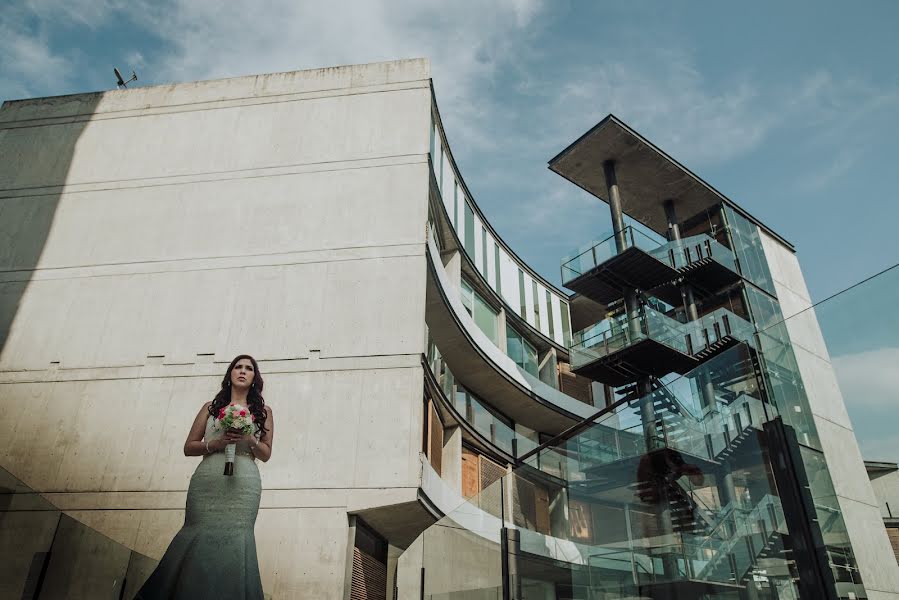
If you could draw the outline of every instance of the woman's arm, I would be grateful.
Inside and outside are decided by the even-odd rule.
[[[207,443],[202,441],[204,436],[206,423],[209,416],[208,408],[212,402],[207,402],[202,407],[196,417],[191,427],[184,446],[184,452],[185,456],[200,456],[223,449],[222,440],[220,439],[209,441],[207,453]]]
[[[266,415],[265,427],[267,430],[264,436],[255,445],[251,442],[250,446],[255,457],[261,461],[266,462],[270,459],[272,451],[273,433],[273,416],[271,408],[265,405]]]

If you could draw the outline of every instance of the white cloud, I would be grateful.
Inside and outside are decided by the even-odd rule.
[[[891,408],[899,415],[899,347],[884,347],[879,349],[834,357],[832,361],[847,407],[852,411],[877,408]]]
[[[514,56],[514,42],[534,22],[542,7],[540,0],[504,0],[492,3],[465,1],[450,3],[433,0],[371,0],[364,2],[337,0],[328,3],[327,9],[316,3],[278,0],[261,5],[250,2],[223,2],[208,0],[172,0],[164,3],[148,2],[132,5],[130,15],[168,43],[168,53],[154,67],[156,80],[182,81],[425,56],[431,58],[435,86],[445,119],[453,124],[451,132],[469,145],[493,148],[494,140],[483,134],[481,124],[492,112],[481,89],[489,84],[500,65]]]
[[[556,94],[557,111],[570,115],[577,123],[564,123],[562,128],[570,140],[611,111],[675,157],[689,165],[723,162],[757,147],[777,121],[762,109],[761,96],[754,82],[747,78],[731,81],[717,89],[706,81],[691,59],[681,52],[660,51],[653,54],[625,61],[611,59],[599,61],[595,66],[568,74],[568,82],[562,81]]]
[[[59,84],[70,76],[70,64],[67,59],[51,52],[47,40],[39,36],[18,30],[9,23],[0,23],[0,88],[4,93],[5,99],[26,97],[36,92]]]

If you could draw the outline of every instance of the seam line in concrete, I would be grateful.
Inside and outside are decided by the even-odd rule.
[[[159,105],[155,108],[127,108],[102,112],[77,113],[39,119],[0,120],[0,130],[13,129],[21,129],[70,124],[89,121],[113,120],[127,118],[189,113],[274,104],[280,104],[329,98],[356,96],[423,89],[430,88],[420,83],[428,80],[414,80],[409,82],[388,83],[352,88],[335,88],[259,96],[247,96],[181,104]],[[333,93],[339,90],[350,90],[343,93]],[[258,100],[255,102],[245,102],[248,100]],[[200,107],[205,104],[210,106]]]
[[[347,171],[410,165],[426,163],[422,154],[403,154],[335,161],[329,161],[314,163],[304,163],[236,169],[225,171],[213,171],[141,178],[135,178],[90,182],[80,182],[69,184],[31,186],[20,188],[10,188],[0,189],[0,200],[68,195],[82,193],[163,187],[182,185],[287,176],[326,172]],[[98,186],[143,181],[160,181],[160,183],[152,184],[119,185],[110,187],[92,187],[88,189],[70,189],[77,186]],[[348,163],[387,161],[391,159],[403,159],[416,157],[420,160],[388,162],[355,166],[333,166]],[[278,169],[300,169],[295,171],[251,174],[255,172]],[[44,192],[28,194],[6,194],[10,192],[24,192],[45,189],[53,190]],[[227,175],[231,173],[247,173],[241,176],[210,178],[215,175]],[[166,182],[166,180],[179,178],[184,181]],[[302,169],[314,166],[322,166],[317,169]]]

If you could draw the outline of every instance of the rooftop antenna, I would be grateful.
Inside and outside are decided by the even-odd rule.
[[[119,70],[114,67],[114,72],[117,79],[117,87],[120,89],[127,88],[127,84],[133,81],[137,81],[137,74],[132,70],[132,76],[129,80],[125,81],[122,76]]]

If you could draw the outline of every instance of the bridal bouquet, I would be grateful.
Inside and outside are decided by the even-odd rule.
[[[254,423],[254,417],[246,406],[238,404],[232,403],[220,409],[219,413],[213,424],[214,429],[221,431],[231,430],[246,435],[253,433]],[[236,451],[236,444],[232,443],[226,445],[225,450],[226,461],[224,475],[232,476]]]

